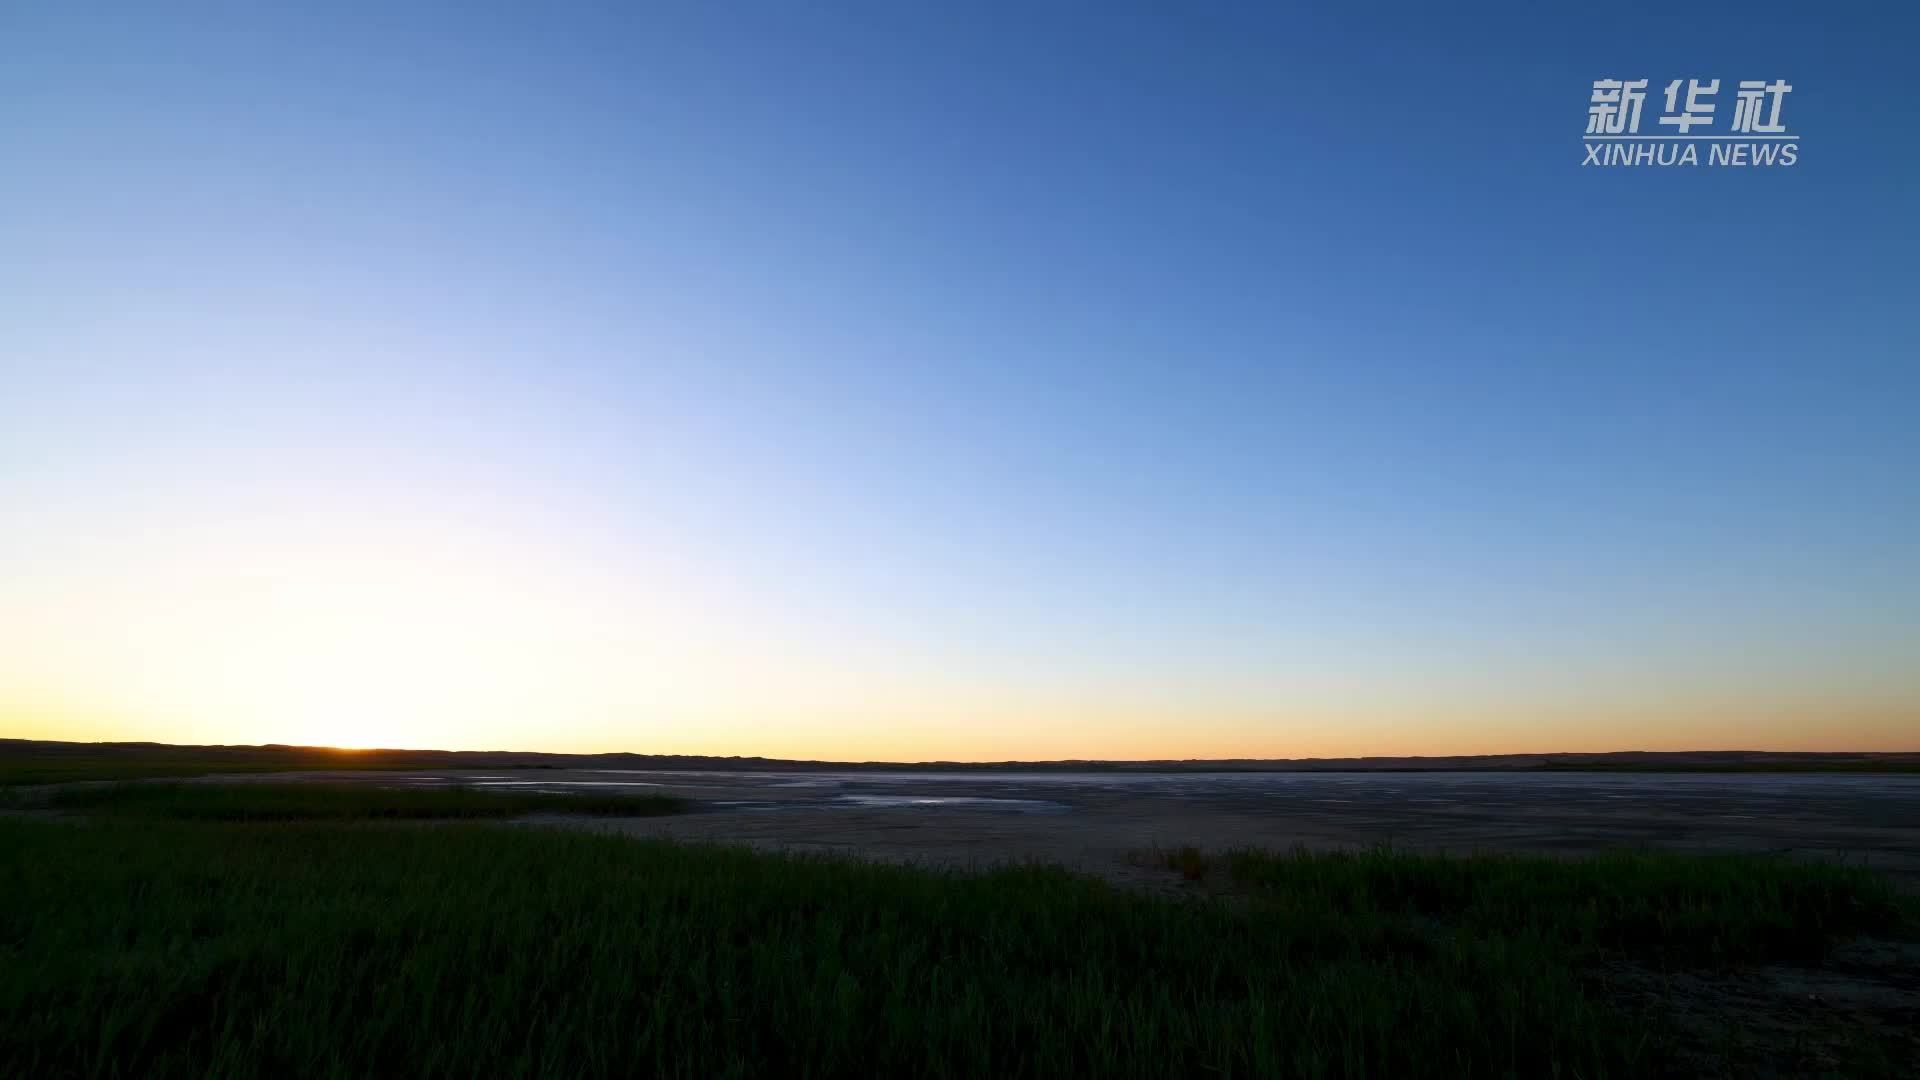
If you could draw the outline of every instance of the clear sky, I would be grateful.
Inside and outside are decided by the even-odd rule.
[[[0,735],[876,758],[1263,756],[1694,748],[1920,749],[1920,152],[1910,4],[1581,6],[884,3],[12,4],[0,4]],[[1649,78],[1648,125],[1670,78],[1736,79],[1787,79],[1794,168],[1582,169],[1581,138],[1593,79]]]

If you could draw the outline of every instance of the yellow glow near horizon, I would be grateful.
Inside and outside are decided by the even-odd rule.
[[[590,752],[618,751],[843,759],[1003,759],[1285,757],[1671,749],[1915,749],[1920,709],[1897,689],[1728,692],[1724,687],[1477,679],[1417,687],[1357,685],[1351,675],[1202,678],[1177,670],[1023,675],[900,650],[888,641],[831,632],[652,570],[645,551],[609,558],[558,537],[517,534],[509,528],[403,526],[404,519],[342,531],[306,518],[264,517],[186,531],[142,533],[134,550],[108,539],[7,582],[0,628],[0,735],[28,738]]]

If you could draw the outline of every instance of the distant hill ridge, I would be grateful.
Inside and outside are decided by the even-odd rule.
[[[569,754],[522,751],[465,751],[390,749],[349,750],[271,744],[256,746],[201,746],[140,742],[83,743],[0,738],[0,758],[76,758],[185,759],[241,765],[283,765],[289,769],[320,766],[339,767],[344,756],[369,767],[504,768],[767,771],[960,771],[985,770],[1158,772],[1175,771],[1513,771],[1556,770],[1703,771],[1901,771],[1920,769],[1920,752],[1638,751],[1480,755],[1274,759],[1063,760],[978,762],[934,761],[912,762],[794,760],[760,757],[630,753]]]

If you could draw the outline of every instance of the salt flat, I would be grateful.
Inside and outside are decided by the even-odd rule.
[[[1387,843],[1424,850],[1577,853],[1601,849],[1647,847],[1698,852],[1776,852],[1865,863],[1920,888],[1920,775],[1750,773],[1746,774],[1499,772],[1044,773],[1008,771],[849,773],[610,770],[502,770],[493,772],[313,773],[315,782],[455,784],[551,791],[635,790],[678,794],[696,801],[697,812],[673,817],[593,823],[593,827],[792,850],[837,851],[893,860],[969,865],[1025,860],[1054,862],[1120,879],[1133,877],[1132,856],[1141,849],[1183,847],[1350,847]]]

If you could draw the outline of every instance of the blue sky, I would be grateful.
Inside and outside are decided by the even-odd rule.
[[[0,545],[0,725],[30,734],[935,757],[1217,755],[1741,745],[1913,745],[1920,718],[1920,268],[1905,47],[1920,20],[1895,6],[1640,9],[1103,5],[78,5],[18,4],[0,14],[0,490],[12,521]],[[1590,82],[1608,76],[1667,79],[1733,80],[1787,78],[1795,168],[1581,169]],[[236,689],[229,650],[278,620],[253,668],[276,673]],[[325,663],[301,660],[341,634],[366,642]],[[475,702],[519,702],[482,721]]]

